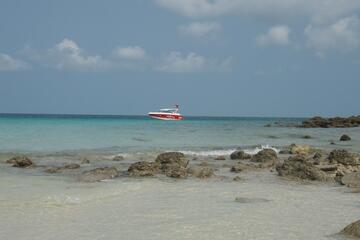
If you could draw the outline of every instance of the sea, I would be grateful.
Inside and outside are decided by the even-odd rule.
[[[279,240],[315,240],[345,239],[339,233],[344,227],[360,218],[360,207],[359,194],[344,186],[334,183],[300,182],[282,179],[272,170],[237,173],[229,172],[230,166],[236,162],[227,155],[238,148],[253,154],[264,148],[271,148],[278,151],[292,143],[312,145],[321,148],[344,148],[356,152],[360,151],[360,128],[338,129],[304,129],[292,127],[263,127],[277,122],[286,126],[301,123],[302,118],[209,117],[187,117],[182,121],[163,121],[150,119],[145,116],[27,115],[1,114],[0,119],[0,239],[8,240],[90,240],[116,240],[120,239],[143,240],[161,240],[176,239],[203,240],[234,239]],[[215,168],[215,177],[204,179],[189,177],[185,179],[175,179],[164,177],[133,178],[123,175],[113,179],[92,183],[79,182],[77,177],[81,172],[103,166],[114,166],[125,174],[129,165],[137,160],[153,161],[157,154],[166,151],[182,151],[193,166],[200,165],[204,161],[210,166]],[[26,154],[37,164],[36,168],[22,169],[13,167],[5,162],[10,156]],[[62,166],[69,163],[79,163],[84,156],[91,162],[82,164],[81,168],[51,175],[43,170],[50,166]],[[339,138],[343,133],[352,137],[351,142],[340,142]],[[122,155],[126,160],[118,162],[112,161],[112,156]],[[226,161],[216,161],[214,156],[226,156]],[[240,181],[233,181],[233,177],[240,177]],[[311,139],[305,139],[304,135],[310,135]]]

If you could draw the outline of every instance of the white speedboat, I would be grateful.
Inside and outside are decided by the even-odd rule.
[[[175,108],[171,108],[161,109],[159,111],[155,112],[149,112],[148,115],[152,118],[162,120],[183,120],[183,116],[179,113],[179,105],[175,105]]]

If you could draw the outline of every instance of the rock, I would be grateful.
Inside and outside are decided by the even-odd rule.
[[[243,178],[239,176],[237,176],[233,178],[233,181],[243,181]]]
[[[317,160],[322,158],[322,154],[320,152],[316,152],[313,157],[314,160]]]
[[[332,151],[331,151],[328,157],[328,159],[330,162],[331,163],[337,163],[335,162],[345,165],[358,165],[359,163],[359,159],[355,157],[355,156],[344,149],[336,149]]]
[[[128,172],[130,176],[140,177],[149,176],[153,176],[158,173],[159,173],[160,164],[155,162],[151,162],[141,161],[142,162],[138,162],[131,164],[129,168],[128,167]]]
[[[264,125],[264,127],[271,127],[272,126],[269,122],[269,124]]]
[[[314,152],[314,149],[307,145],[303,145],[303,146],[301,145],[291,144],[289,149],[291,154],[302,155],[306,155],[310,154]]]
[[[332,139],[330,142],[330,145],[335,145],[336,144]]]
[[[337,117],[331,118],[323,118],[318,116],[316,117],[311,118],[302,122],[303,123],[297,127],[308,128],[340,128],[359,127],[360,125],[360,115],[358,116],[353,116],[346,118]]]
[[[251,161],[254,162],[261,163],[263,167],[270,167],[275,165],[277,161],[277,154],[274,150],[270,149],[263,149],[252,157]]]
[[[87,158],[83,158],[83,160],[82,158],[80,164],[89,164],[90,162]]]
[[[26,156],[16,156],[6,161],[6,162],[10,164],[14,164],[12,165],[13,167],[24,168],[35,167],[35,165],[31,159],[30,159]]]
[[[249,166],[245,164],[238,162],[240,163],[238,163],[235,165],[231,167],[230,171],[232,172],[239,173],[237,172],[242,172],[249,169]]]
[[[342,141],[350,141],[351,139],[351,137],[345,134],[343,134],[340,138],[339,140]]]
[[[290,150],[281,150],[280,149],[279,154],[291,154]]]
[[[231,152],[230,159],[234,160],[238,159],[240,160],[251,159],[251,155],[244,152],[245,151],[237,150],[239,151],[234,151],[232,154]]]
[[[347,187],[356,188],[360,188],[360,172],[355,172],[351,173],[348,173],[344,175],[341,179],[341,183],[347,186]]]
[[[189,173],[194,176],[198,178],[205,179],[203,178],[208,178],[214,176],[214,170],[210,167],[191,167],[190,169],[189,167],[188,173]]]
[[[285,160],[283,164],[277,165],[276,169],[279,175],[279,176],[283,176],[292,178],[308,180],[324,181],[328,180],[328,178],[326,174],[318,168],[316,167],[310,162],[302,155],[295,155],[297,156],[292,156]]]
[[[159,163],[161,165],[161,169],[165,170],[169,165],[176,165],[181,166],[185,168],[187,167],[189,161],[186,159],[184,154],[179,152],[167,152],[165,153],[159,154],[156,159],[155,162]]]
[[[187,176],[187,169],[185,167],[175,164],[168,166],[167,167],[165,170],[165,174],[167,177],[176,178],[186,178]]]
[[[215,160],[226,160],[225,156],[218,156],[213,159]]]
[[[357,221],[352,223],[344,228],[340,233],[346,235],[358,238],[360,238],[360,220]]]
[[[57,167],[49,168],[44,171],[47,173],[56,173],[63,172],[65,170],[71,170],[80,168],[80,165],[78,164],[68,164],[62,167]]]
[[[306,139],[310,139],[313,138],[309,135],[305,135],[301,138]]]
[[[83,172],[79,177],[79,180],[85,182],[94,182],[103,180],[108,179],[112,179],[118,176],[119,175],[119,171],[114,167],[105,167],[103,168],[98,168],[91,170]]]
[[[124,160],[124,157],[120,155],[116,155],[118,156],[114,156],[112,160],[115,161],[120,161]]]

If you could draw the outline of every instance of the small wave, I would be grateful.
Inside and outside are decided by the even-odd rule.
[[[194,151],[190,151],[185,150],[183,151],[179,151],[181,152],[188,155],[207,156],[218,156],[229,155],[233,152],[237,150],[239,150],[235,148],[230,148],[232,149],[218,150],[210,150]],[[243,149],[244,152],[252,155],[256,154],[262,150],[267,149],[273,149],[277,154],[280,150],[276,148],[269,145],[263,145],[253,148],[251,148]]]

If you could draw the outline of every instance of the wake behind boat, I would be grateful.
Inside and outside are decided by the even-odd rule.
[[[179,105],[175,105],[175,108],[170,108],[160,109],[159,111],[155,112],[149,112],[148,115],[152,118],[162,120],[183,120],[183,116],[180,114],[179,109]]]

